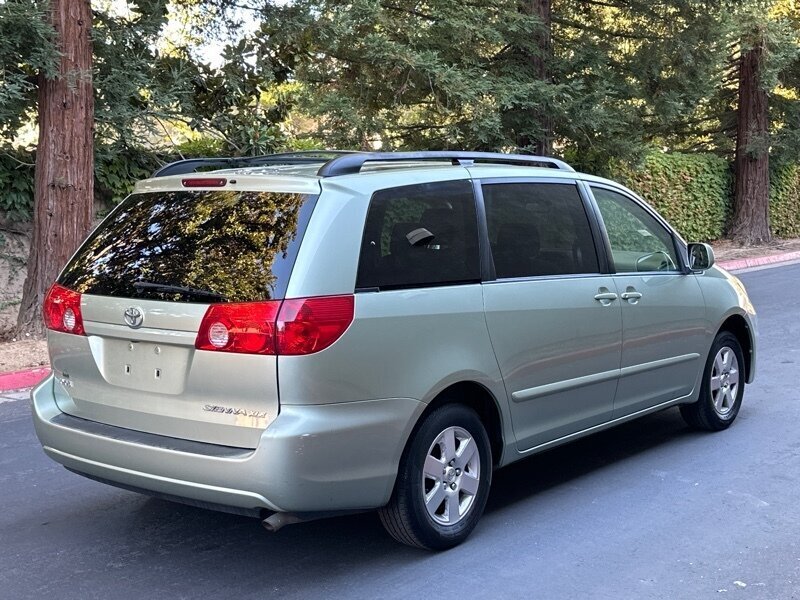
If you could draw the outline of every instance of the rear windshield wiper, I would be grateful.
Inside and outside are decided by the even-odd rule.
[[[143,290],[151,290],[159,292],[168,292],[179,293],[193,296],[199,298],[207,298],[220,301],[226,301],[226,297],[219,293],[207,290],[189,287],[166,284],[144,281],[138,281],[133,283],[133,287],[139,292]]]

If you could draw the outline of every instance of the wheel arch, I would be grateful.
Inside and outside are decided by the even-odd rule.
[[[484,426],[489,437],[492,454],[492,462],[495,467],[501,465],[505,441],[503,425],[503,416],[495,395],[485,385],[473,380],[462,380],[451,383],[437,393],[433,397],[418,417],[405,442],[402,454],[404,455],[417,431],[428,415],[441,406],[451,403],[464,405],[475,410]]]
[[[475,381],[465,380],[450,385],[436,395],[423,412],[418,422],[422,422],[423,418],[438,407],[448,403],[456,403],[463,404],[475,410],[485,427],[491,444],[493,464],[497,467],[501,462],[504,446],[503,426],[502,415],[496,398],[486,387]]]
[[[739,342],[742,348],[745,360],[745,379],[748,383],[751,379],[754,358],[753,356],[754,348],[753,331],[745,318],[742,315],[734,314],[727,317],[722,323],[718,329],[718,333],[726,331],[734,335]]]

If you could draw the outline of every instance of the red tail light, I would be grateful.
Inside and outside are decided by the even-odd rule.
[[[85,335],[80,305],[81,295],[58,284],[54,284],[47,293],[43,306],[44,321],[47,328],[55,331],[79,335]]]
[[[354,315],[354,296],[348,295],[285,300],[282,305],[277,321],[277,335],[279,354],[286,355],[303,355],[318,352],[330,346],[342,336],[352,322]]]
[[[208,308],[200,327],[195,345],[196,349],[251,354],[275,354],[275,323],[280,305],[280,301],[267,301],[265,302],[214,304]]]
[[[318,352],[332,345],[347,329],[354,318],[354,297],[349,295],[248,303],[211,304],[201,323],[195,345],[197,349],[203,350],[255,354],[286,355],[303,355]]]

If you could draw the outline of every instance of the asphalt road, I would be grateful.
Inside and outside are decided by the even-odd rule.
[[[747,389],[741,413],[732,429],[718,434],[692,433],[673,409],[523,461],[497,472],[488,507],[478,528],[463,546],[439,555],[396,545],[383,531],[375,515],[365,514],[291,526],[270,535],[254,520],[174,504],[107,487],[69,473],[44,456],[35,438],[26,401],[0,401],[0,598],[170,598],[540,598],[591,599],[654,598],[800,598],[800,394],[800,265],[742,274],[759,314],[761,332],[757,382]]]

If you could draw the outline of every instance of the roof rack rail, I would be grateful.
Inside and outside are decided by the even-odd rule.
[[[462,165],[467,166],[477,162],[499,164],[538,166],[544,165],[548,167],[566,171],[574,172],[573,168],[565,162],[555,158],[540,156],[483,152],[445,151],[425,151],[421,152],[374,152],[348,153],[333,158],[324,164],[316,174],[321,177],[328,177],[359,173],[365,162],[425,161],[438,161],[449,160],[454,165]]]
[[[170,163],[156,170],[151,177],[155,178],[171,175],[194,173],[200,168],[205,167],[230,168],[298,164],[311,164],[328,161],[337,157],[354,153],[354,151],[311,150],[305,151],[290,152],[250,157],[228,157],[184,159]]]

